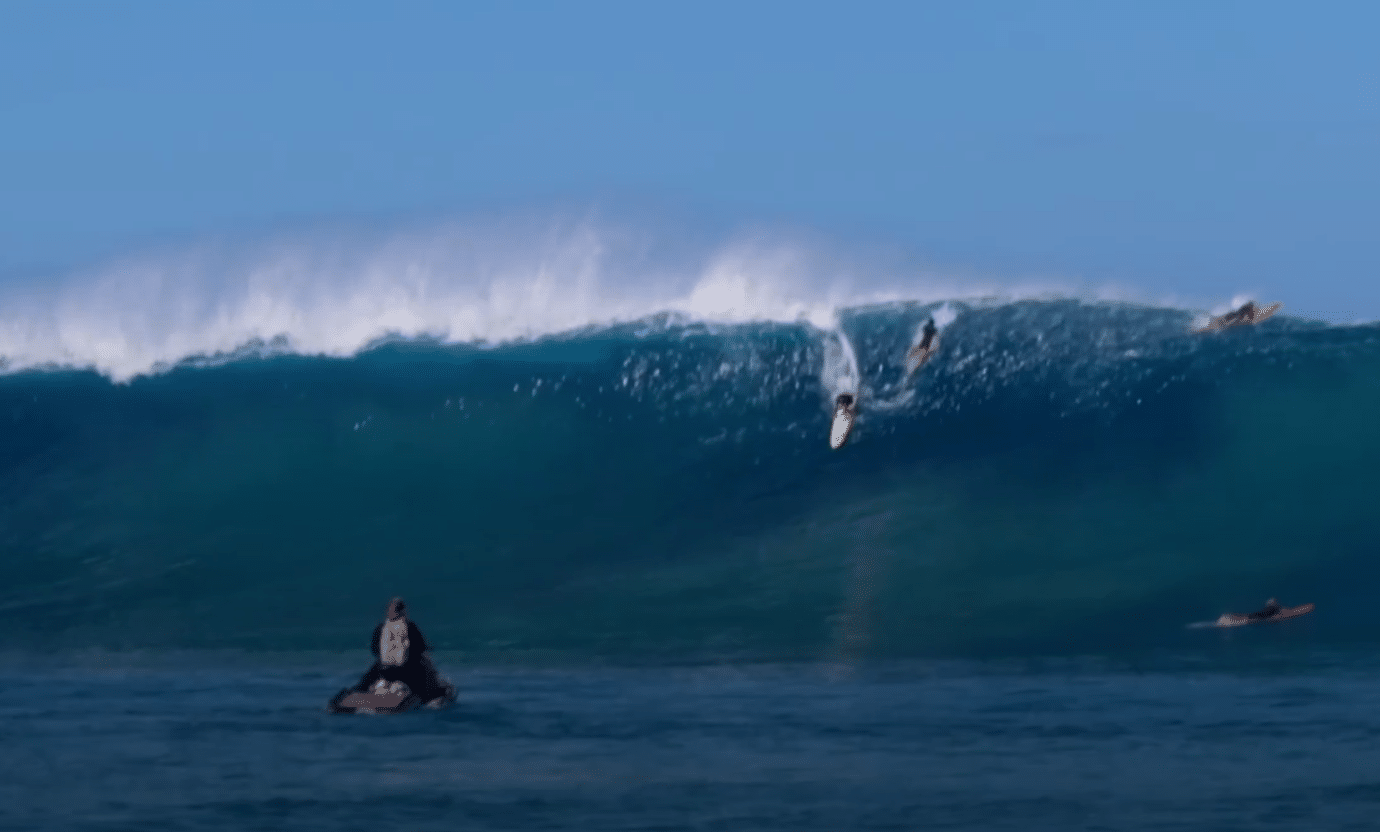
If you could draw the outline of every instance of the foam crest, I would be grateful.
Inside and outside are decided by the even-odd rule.
[[[792,240],[740,237],[673,260],[656,257],[656,241],[647,235],[592,222],[515,225],[492,221],[448,224],[383,235],[331,233],[245,244],[205,243],[115,261],[47,283],[5,287],[0,295],[0,369],[11,372],[33,368],[92,368],[120,382],[189,360],[234,356],[248,348],[340,357],[351,356],[384,338],[426,338],[448,343],[500,344],[637,321],[663,312],[703,323],[799,322],[827,332],[836,330],[838,309],[906,299],[923,302],[986,295],[1049,295],[1049,285],[1006,290],[988,281],[942,281],[902,269],[866,268]]]

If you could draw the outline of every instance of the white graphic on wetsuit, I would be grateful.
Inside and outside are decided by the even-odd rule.
[[[405,664],[410,644],[406,619],[385,622],[380,634],[379,649],[380,662],[386,666],[400,666]]]

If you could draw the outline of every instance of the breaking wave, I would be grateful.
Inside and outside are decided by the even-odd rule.
[[[433,642],[482,655],[543,654],[665,660],[1052,652],[1202,643],[1182,625],[1276,597],[1319,604],[1314,620],[1273,631],[1325,641],[1376,640],[1380,632],[1359,596],[1377,579],[1373,483],[1380,450],[1372,419],[1380,403],[1380,347],[1375,326],[1330,327],[1286,317],[1206,336],[1189,334],[1198,313],[1169,306],[1006,290],[985,300],[977,287],[895,282],[787,247],[735,246],[673,268],[627,239],[616,243],[576,226],[505,259],[499,231],[450,230],[419,241],[394,238],[341,251],[295,243],[232,258],[211,250],[115,266],[41,290],[14,288],[0,320],[0,418],[0,646],[227,647],[282,650],[359,647],[388,595],[404,594]],[[838,453],[826,447],[830,402],[839,390],[857,391],[863,409],[852,441]],[[903,358],[929,317],[941,326],[939,354],[910,378]]]

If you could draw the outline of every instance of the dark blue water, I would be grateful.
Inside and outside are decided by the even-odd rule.
[[[1354,656],[1228,650],[1213,663],[1180,662],[1148,668],[1085,660],[927,664],[751,666],[662,669],[469,669],[459,676],[465,692],[452,710],[387,717],[330,716],[322,710],[323,695],[354,675],[346,661],[305,660],[307,669],[264,668],[92,669],[0,675],[0,724],[7,762],[0,783],[0,828],[71,830],[376,830],[380,829],[863,830],[902,829],[1045,830],[1373,830],[1380,805],[1380,665]]]

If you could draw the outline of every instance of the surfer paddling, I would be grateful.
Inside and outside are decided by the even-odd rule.
[[[359,692],[367,692],[379,685],[397,682],[404,684],[425,703],[453,696],[455,688],[440,677],[427,652],[429,647],[419,627],[406,617],[406,604],[402,598],[394,597],[388,604],[385,620],[374,628],[371,638],[371,651],[375,657],[375,662],[352,690]]]
[[[1282,621],[1298,617],[1313,612],[1315,605],[1310,603],[1295,607],[1284,607],[1271,597],[1262,609],[1249,613],[1224,613],[1217,621],[1193,626],[1237,627],[1251,624]]]
[[[1217,319],[1218,326],[1229,326],[1237,324],[1253,324],[1257,313],[1257,307],[1253,301],[1248,301],[1237,309]]]
[[[1259,307],[1252,301],[1248,301],[1241,306],[1223,315],[1213,318],[1196,332],[1209,332],[1242,325],[1251,325],[1259,323],[1272,316],[1282,307],[1282,303],[1277,302],[1263,308]]]

